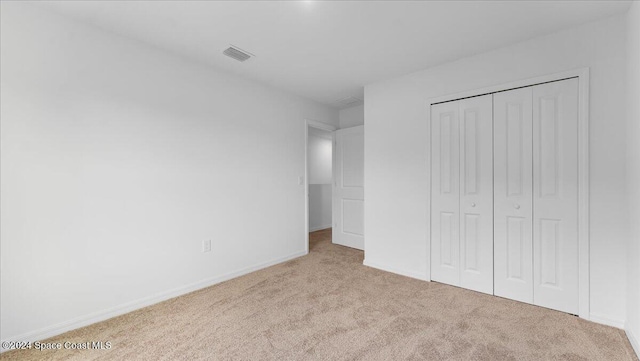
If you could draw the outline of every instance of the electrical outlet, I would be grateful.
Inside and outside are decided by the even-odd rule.
[[[202,251],[203,253],[210,252],[211,250],[211,240],[204,240],[202,243]]]

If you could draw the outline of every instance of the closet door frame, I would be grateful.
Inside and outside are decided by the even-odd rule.
[[[427,124],[431,124],[431,106],[435,104],[525,87],[572,78],[578,78],[578,211],[578,234],[579,302],[579,317],[590,320],[590,294],[589,283],[590,275],[589,256],[590,252],[589,247],[589,68],[587,67],[537,77],[519,80],[502,84],[458,93],[431,98],[427,100],[426,109]],[[427,264],[425,279],[431,280],[431,217],[427,218],[427,252],[426,256]],[[428,206],[430,210],[431,198],[431,186],[432,182],[430,177]],[[427,168],[431,170],[431,155],[427,153]],[[431,139],[431,127],[428,126],[426,139]],[[429,146],[426,151],[430,152]]]

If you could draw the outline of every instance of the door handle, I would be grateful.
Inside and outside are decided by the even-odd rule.
[[[515,204],[514,207],[516,209],[520,209],[520,205],[519,204]]]
[[[475,207],[477,205],[475,203],[471,203],[470,205],[471,207]]]

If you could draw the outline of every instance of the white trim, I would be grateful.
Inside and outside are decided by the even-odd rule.
[[[620,329],[624,329],[625,322],[622,320],[618,320],[612,319],[607,316],[595,313],[591,313],[589,319],[592,323],[593,322],[613,327]]]
[[[308,128],[311,127],[329,132],[333,132],[338,129],[335,126],[310,119],[305,119],[304,138],[304,172],[305,170],[304,179],[304,204],[305,216],[304,222],[305,236],[303,237],[305,254],[308,254],[309,250],[309,233],[311,230],[309,227],[309,191],[308,148],[308,141],[309,135]],[[335,144],[335,135],[332,133],[332,145]],[[332,178],[333,176],[333,169],[332,171]]]
[[[402,270],[397,268],[385,266],[379,263],[371,262],[364,258],[363,265],[380,270],[412,278],[429,282],[431,279],[425,278],[424,274],[406,270]]]
[[[309,119],[306,119],[306,125],[317,129],[324,130],[330,132],[332,132],[338,129],[337,127],[332,125],[313,120]]]
[[[427,108],[427,113],[426,117],[427,121],[427,130],[426,138],[428,146],[425,148],[426,154],[429,187],[427,196],[426,213],[428,216],[426,222],[426,265],[425,278],[431,282],[431,234],[432,230],[431,223],[431,208],[432,196],[431,198],[433,180],[431,168],[432,145],[431,136],[432,138],[431,130],[432,126],[431,117],[431,111],[432,101],[428,101]]]
[[[290,255],[228,273],[221,276],[211,278],[175,288],[171,290],[158,293],[152,296],[146,297],[119,305],[111,308],[75,318],[70,320],[40,329],[2,340],[2,342],[9,341],[18,342],[37,341],[49,338],[65,332],[112,318],[121,315],[173,298],[198,290],[253,272],[281,263],[297,258],[306,254],[305,252],[297,252]],[[2,349],[0,352],[8,351],[8,349]]]
[[[338,206],[338,202],[336,200],[336,193],[337,180],[336,176],[338,172],[336,167],[338,147],[337,146],[337,130],[332,133],[333,134],[332,145],[332,168],[331,191],[331,212],[332,212],[331,216],[332,230],[331,239],[331,243],[334,244],[335,236],[338,229],[338,225],[336,217],[336,207]]]
[[[554,81],[577,77],[579,81],[578,150],[578,215],[579,259],[579,317],[589,320],[593,316],[590,311],[589,224],[589,135],[589,92],[590,72],[588,67],[520,80],[498,85],[431,98],[427,100],[428,139],[430,144],[431,105],[438,103],[487,94]],[[430,279],[431,257],[431,226],[429,218],[427,222],[427,278]],[[426,160],[430,170],[430,153]],[[427,206],[430,214],[430,194]]]
[[[326,225],[314,227],[311,227],[309,228],[309,232],[312,232],[327,229],[331,228],[331,224]]]
[[[514,89],[516,88],[532,86],[538,84],[577,77],[588,77],[589,72],[589,68],[587,67],[536,77],[518,80],[512,82],[495,85],[482,88],[455,93],[431,98],[428,101],[429,105],[444,102],[456,100],[464,98],[472,97]]]
[[[589,68],[585,68],[577,70],[579,81],[578,148],[578,228],[579,250],[579,316],[586,319],[590,313],[590,244],[589,240],[590,210],[589,189],[590,191],[589,162],[589,92],[590,77]]]
[[[626,328],[625,331],[627,337],[635,352],[637,357],[640,358],[640,339],[637,338],[630,329]]]

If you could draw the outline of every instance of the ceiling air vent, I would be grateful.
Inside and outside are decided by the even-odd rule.
[[[232,45],[232,46],[223,51],[223,55],[224,54],[232,58],[241,62],[243,62],[253,57],[253,55],[236,47]]]
[[[344,98],[340,99],[335,102],[337,106],[342,107],[348,107],[353,106],[358,104],[363,101],[362,100],[356,97],[351,96]]]

